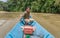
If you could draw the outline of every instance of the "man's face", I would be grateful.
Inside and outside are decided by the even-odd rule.
[[[30,8],[27,8],[26,11],[28,13],[30,13]]]

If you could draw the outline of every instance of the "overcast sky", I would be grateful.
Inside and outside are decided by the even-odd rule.
[[[7,2],[6,1],[8,0],[0,0],[1,1]]]

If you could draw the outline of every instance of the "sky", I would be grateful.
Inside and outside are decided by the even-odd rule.
[[[8,0],[0,0],[1,1],[6,2]]]

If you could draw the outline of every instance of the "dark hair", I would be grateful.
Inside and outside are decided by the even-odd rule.
[[[25,11],[28,7],[29,8],[32,9],[29,7],[30,6],[26,7]]]

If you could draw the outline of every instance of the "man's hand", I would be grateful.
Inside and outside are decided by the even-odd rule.
[[[30,22],[34,21],[35,20],[31,18],[29,19],[25,19],[25,22],[29,23]]]

